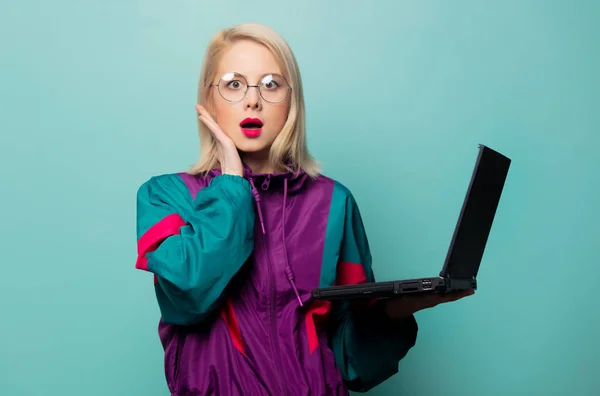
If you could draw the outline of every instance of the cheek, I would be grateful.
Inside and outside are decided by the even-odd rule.
[[[273,119],[275,124],[277,124],[279,128],[283,127],[288,117],[289,111],[289,106],[286,104],[282,103],[274,108],[272,114]]]
[[[237,117],[235,107],[227,103],[219,103],[215,105],[214,110],[215,120],[222,130],[227,133],[231,129],[232,125],[235,126]]]

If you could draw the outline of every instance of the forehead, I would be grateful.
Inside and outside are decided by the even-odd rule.
[[[241,40],[234,43],[222,56],[219,66],[219,75],[228,72],[237,72],[244,75],[249,78],[259,78],[266,74],[271,73],[283,74],[281,69],[275,57],[267,47],[253,41],[247,40]]]

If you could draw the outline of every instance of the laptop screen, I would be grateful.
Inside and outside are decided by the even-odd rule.
[[[471,279],[477,275],[501,195],[511,162],[509,158],[485,146],[480,145],[477,159],[470,183],[452,239],[445,263],[440,275],[454,278]]]

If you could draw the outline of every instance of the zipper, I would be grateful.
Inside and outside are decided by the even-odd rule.
[[[270,282],[269,283],[271,296],[270,297],[270,305],[271,341],[272,339],[271,346],[276,365],[276,369],[280,389],[287,395],[288,392],[284,385],[283,378],[281,372],[282,363],[278,340],[277,322],[276,301],[275,275],[271,260],[270,251],[268,250],[267,239],[266,235],[263,234],[263,245],[265,249],[269,271]]]

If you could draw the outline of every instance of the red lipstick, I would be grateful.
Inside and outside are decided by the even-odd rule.
[[[258,137],[262,131],[263,123],[260,119],[256,118],[246,118],[240,122],[240,126],[243,133],[248,137]]]

